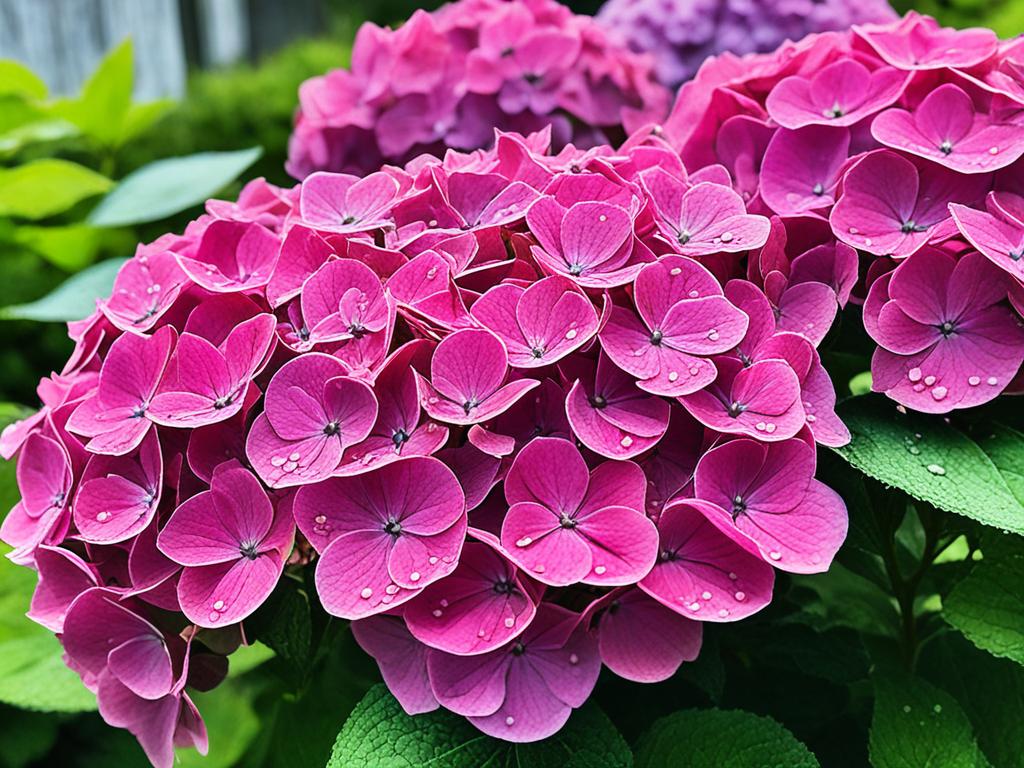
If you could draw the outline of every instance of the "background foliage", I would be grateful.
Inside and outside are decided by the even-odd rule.
[[[859,318],[847,317],[821,351],[834,378],[851,382],[840,413],[855,436],[850,446],[820,457],[823,480],[840,491],[850,507],[850,535],[836,566],[820,577],[781,575],[768,610],[735,626],[706,625],[702,654],[671,680],[643,688],[604,676],[593,699],[553,741],[517,747],[483,737],[463,720],[440,712],[409,719],[380,683],[375,664],[359,650],[344,624],[320,611],[312,585],[289,578],[250,623],[257,643],[232,657],[230,681],[198,700],[210,728],[211,754],[205,759],[183,750],[181,766],[331,768],[423,765],[587,768],[745,766],[915,768],[919,766],[1014,768],[1024,763],[1024,411],[1001,403],[944,419],[899,412],[889,400],[865,393],[866,356],[857,358]],[[16,65],[0,62],[0,242],[6,286],[0,342],[0,426],[23,416],[39,376],[67,357],[69,343],[58,321],[84,316],[136,242],[182,226],[207,196],[235,194],[240,176],[286,183],[283,166],[298,83],[346,61],[351,19],[342,12],[329,39],[299,43],[256,65],[194,75],[183,103],[131,103],[131,45],[116,49],[75,99],[51,99],[36,76]],[[146,765],[130,735],[103,726],[90,695],[61,661],[58,641],[23,616],[35,581],[29,570],[0,563],[0,767]],[[1024,30],[1022,0],[920,0],[915,6],[949,24],[991,26],[1004,37]],[[380,21],[404,17],[413,6],[401,0],[385,0],[362,8]],[[188,160],[156,161],[208,151],[222,152],[201,184]],[[13,464],[0,464],[0,508],[8,509],[17,499]]]

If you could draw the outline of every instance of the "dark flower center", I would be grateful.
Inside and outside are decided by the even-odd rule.
[[[677,238],[678,242],[683,245],[687,244],[691,238],[690,233],[684,231],[680,232]]]
[[[663,334],[660,330],[656,330],[651,333],[650,340],[651,344],[657,346],[661,344],[663,338]]]
[[[214,409],[218,410],[222,409],[226,407],[232,403],[234,399],[232,395],[226,395],[215,400],[213,404]]]
[[[257,545],[254,543],[245,543],[240,548],[240,554],[244,557],[250,560],[255,560],[258,558]]]
[[[131,418],[142,418],[146,412],[147,406],[146,404],[141,404],[135,407],[134,407],[131,414]]]
[[[512,646],[511,651],[513,655],[518,656],[522,655],[526,650],[524,644],[517,642]]]
[[[332,421],[327,424],[323,429],[323,434],[327,436],[332,437],[338,435],[340,431],[340,425],[338,421]]]
[[[927,230],[927,227],[919,225],[913,220],[909,220],[901,226],[901,232],[906,233],[923,232]]]
[[[939,149],[943,154],[948,155],[953,151],[953,146],[951,142],[947,139],[940,144]]]
[[[404,429],[397,429],[392,436],[392,441],[396,449],[397,449],[409,439],[409,436]]]
[[[748,409],[748,405],[733,401],[728,407],[727,412],[731,417],[736,418]]]
[[[562,528],[567,529],[572,529],[576,528],[577,524],[575,520],[574,520],[565,513],[562,513],[560,517],[559,523]]]
[[[595,394],[595,395],[589,398],[590,405],[597,409],[601,409],[605,408],[608,404],[606,398],[600,395]]]
[[[531,349],[531,353],[533,357],[539,359],[545,354],[545,350],[543,346],[538,346]]]
[[[823,195],[825,190],[824,186],[820,183],[816,183],[812,190],[814,195],[819,196]]]
[[[395,519],[391,518],[384,526],[383,530],[390,535],[397,537],[402,533],[402,525]]]
[[[471,411],[479,406],[479,402],[475,398],[471,398],[471,399],[465,402],[462,407],[466,415],[470,415]]]
[[[949,321],[945,321],[938,326],[938,328],[944,337],[948,338],[950,336],[955,332],[956,329],[955,324]]]
[[[351,225],[357,222],[357,218],[353,215],[349,215],[344,217],[341,223],[343,225]]]
[[[493,589],[496,594],[510,594],[515,591],[514,586],[509,581],[502,579],[494,583]]]
[[[739,495],[734,497],[732,504],[732,515],[735,520],[740,514],[746,511],[746,504],[744,499]]]

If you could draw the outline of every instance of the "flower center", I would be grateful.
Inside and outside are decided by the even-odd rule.
[[[338,435],[340,431],[340,425],[338,421],[332,421],[323,427],[323,434],[329,437],[332,437]]]
[[[392,436],[392,441],[396,449],[400,448],[409,438],[409,436],[404,429],[397,429]]]
[[[384,531],[390,535],[396,537],[400,535],[402,531],[402,527],[400,523],[393,518],[390,518],[383,528]]]
[[[562,528],[567,529],[574,529],[577,525],[576,521],[571,518],[567,513],[562,513],[560,517],[559,523]]]
[[[258,559],[257,544],[249,542],[241,545],[240,550],[240,554],[244,557],[250,560],[254,560]]]
[[[650,341],[652,345],[659,346],[661,343],[663,338],[663,334],[660,330],[656,330],[652,332],[650,337]]]
[[[606,399],[602,396],[596,394],[588,399],[591,405],[591,406],[597,409],[602,409],[606,407],[608,403]]]
[[[820,183],[816,183],[812,190],[814,195],[819,196],[823,195],[825,190],[824,186]]]
[[[727,411],[731,417],[736,418],[747,410],[748,406],[739,402],[735,401],[728,406]]]
[[[734,520],[741,514],[746,511],[747,507],[744,499],[740,495],[736,495],[732,502],[732,515]]]
[[[947,139],[942,142],[939,146],[939,149],[943,154],[948,155],[953,151],[953,146],[951,142]]]

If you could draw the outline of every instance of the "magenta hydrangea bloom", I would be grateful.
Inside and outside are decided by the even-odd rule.
[[[373,473],[335,479],[301,488],[296,496],[294,514],[301,532],[321,554],[316,571],[317,588],[326,611],[344,618],[356,619],[387,611],[415,597],[425,587],[455,571],[463,545],[467,523],[465,497],[454,474],[439,460],[427,457],[414,457],[385,466]]]
[[[510,558],[541,582],[557,586],[581,582],[599,585],[619,585],[637,582],[653,565],[657,547],[657,531],[644,513],[645,478],[641,469],[631,462],[605,462],[590,472],[580,453],[570,442],[556,438],[538,438],[519,452],[505,480],[505,497],[510,506],[501,530],[501,541]]]
[[[872,360],[873,388],[882,391],[899,402],[920,411],[943,413],[988,402],[1005,389],[1024,361],[1024,330],[1007,302],[1011,279],[979,253],[969,253],[958,260],[940,251],[929,249],[919,252],[873,284],[864,308],[865,327],[879,346]]]
[[[288,504],[279,503],[275,506],[255,477],[247,469],[227,463],[221,465],[212,477],[210,489],[194,496],[178,507],[160,532],[156,545],[165,556],[184,567],[177,589],[182,612],[196,625],[214,628],[234,624],[252,613],[273,592],[292,547],[295,529]]]
[[[405,162],[426,150],[440,154],[446,148],[472,150],[490,143],[495,128],[525,133],[551,127],[556,150],[570,142],[586,147],[625,137],[624,130],[664,117],[670,93],[655,81],[650,59],[633,53],[589,16],[577,16],[552,0],[507,3],[496,0],[459,0],[431,13],[417,11],[408,22],[393,30],[366,23],[357,33],[348,70],[336,70],[304,82],[299,91],[300,106],[289,148],[288,171],[300,179],[318,170],[364,173],[376,170],[384,162]]]
[[[986,198],[985,211],[951,203],[950,212],[960,232],[969,243],[996,265],[1019,281],[1024,282],[1024,199],[1007,192],[993,192]]]
[[[439,702],[448,709],[464,715],[484,733],[513,742],[536,741],[557,732],[569,717],[573,709],[582,705],[595,685],[601,666],[596,640],[580,625],[578,616],[561,607],[545,603],[523,635],[496,650],[477,656],[457,656],[434,650],[428,654],[427,665],[431,686]]]
[[[727,52],[739,55],[771,51],[788,40],[798,40],[812,33],[846,29],[855,24],[890,21],[896,16],[887,0],[818,0],[811,4],[796,0],[750,0],[740,3],[723,0],[606,0],[596,18],[612,33],[623,35],[633,50],[653,55],[658,79],[673,90],[694,75],[706,58]]]

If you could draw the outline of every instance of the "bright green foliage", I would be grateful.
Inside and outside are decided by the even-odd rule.
[[[914,498],[944,510],[966,516],[984,524],[1024,534],[1024,507],[1011,490],[1005,478],[978,442],[941,419],[911,412],[901,413],[892,402],[879,394],[850,398],[837,409],[853,435],[851,443],[838,451],[849,463],[867,475]],[[1017,444],[1017,453],[1024,451],[1024,440]],[[1004,440],[1015,439],[1008,432]]]
[[[989,764],[974,739],[970,722],[959,705],[950,695],[926,682],[894,671],[875,676],[875,703],[870,735],[870,755],[873,768],[987,768]]]
[[[575,712],[567,725],[549,740],[535,744],[515,745],[483,735],[464,719],[444,710],[410,717],[382,684],[369,691],[350,716],[338,737],[327,768],[407,768],[411,766],[441,768],[479,768],[486,765],[496,768],[515,768],[520,765],[535,768],[630,768],[633,758],[626,744],[605,715],[592,702]]]
[[[943,617],[979,647],[997,656],[1006,657],[1024,665],[1024,541],[1016,537],[1003,537],[989,536],[983,545],[983,559],[975,565],[969,575],[955,586],[943,602]]]
[[[95,308],[96,299],[108,296],[118,270],[125,260],[121,259],[111,259],[94,265],[73,276],[45,297],[31,303],[0,308],[0,319],[23,319],[41,321],[59,321],[63,322],[82,319],[88,316]]]
[[[663,766],[687,766],[691,768],[719,768],[724,765],[733,768],[818,768],[819,763],[809,750],[781,725],[772,719],[737,710],[689,710],[679,712],[657,721],[639,743],[636,754],[636,768],[659,768]]]
[[[0,216],[6,216],[36,220],[62,213],[79,202],[107,191],[113,185],[109,179],[76,163],[57,159],[41,159],[10,169],[0,171]]]
[[[140,224],[165,218],[202,203],[222,189],[245,171],[262,154],[259,146],[235,152],[210,152],[156,161],[128,175],[89,215],[88,220],[93,226],[112,227]]]

